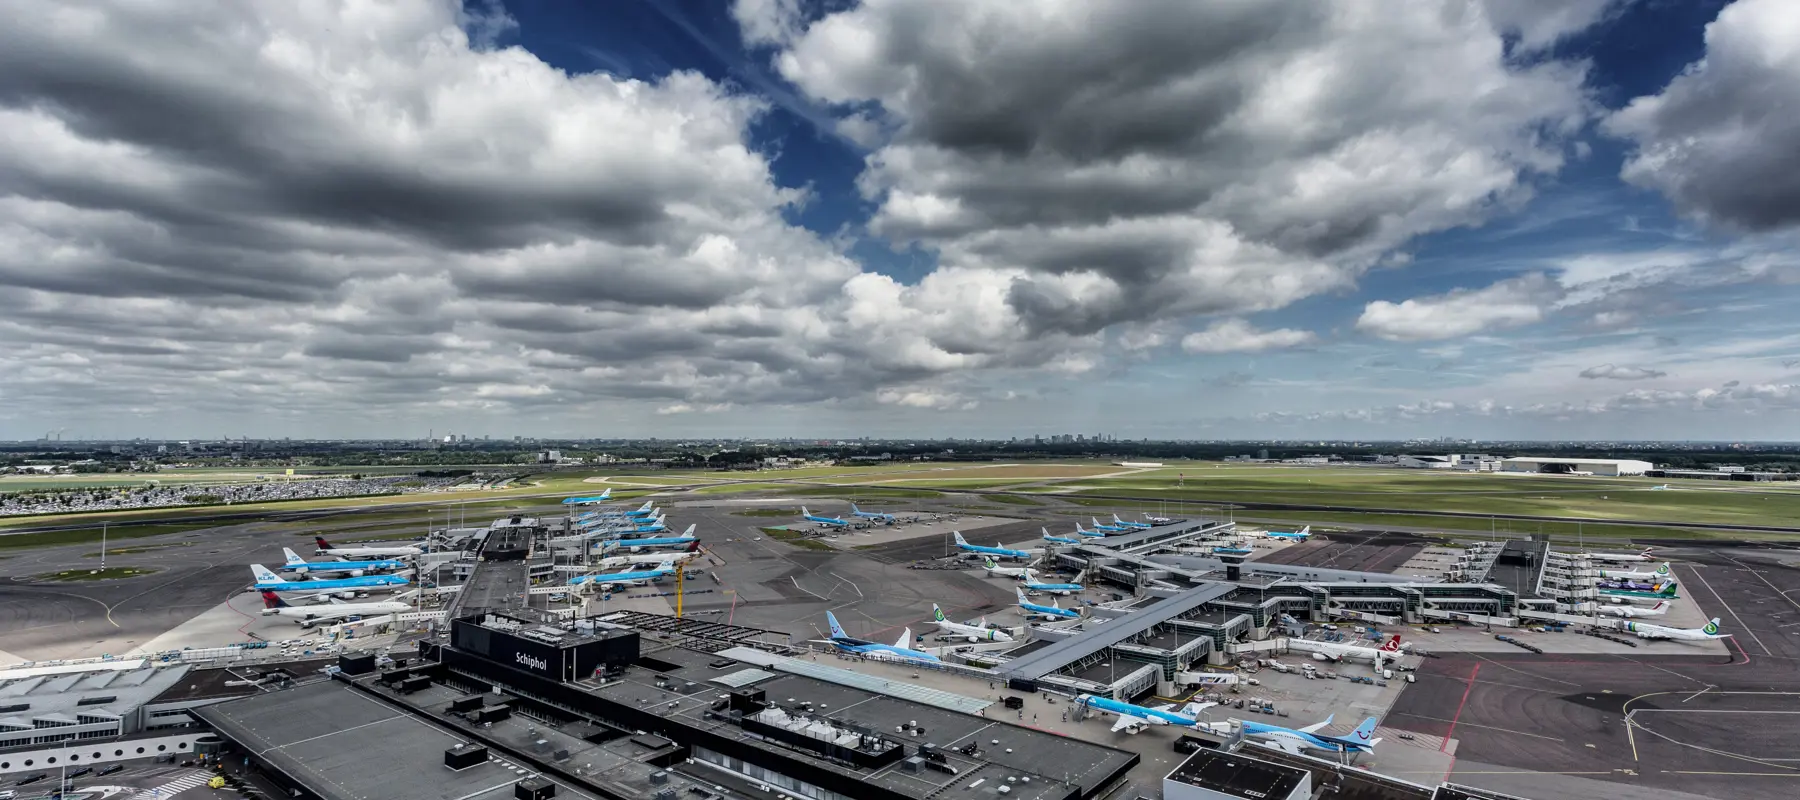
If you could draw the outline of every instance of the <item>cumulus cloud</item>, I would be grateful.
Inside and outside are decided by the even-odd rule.
[[[369,416],[584,408],[617,400],[639,404],[643,414],[860,397],[891,386],[931,388],[939,376],[972,369],[1094,363],[1100,338],[1031,333],[1003,304],[1016,273],[942,269],[911,285],[862,270],[830,243],[782,218],[806,193],[778,184],[747,132],[767,104],[685,71],[648,81],[556,70],[521,48],[497,46],[514,23],[496,6],[440,0],[313,2],[112,2],[49,13],[17,0],[0,0],[16,23],[0,27],[0,371],[9,408],[205,415],[254,411],[262,419],[368,420]]]
[[[1608,14],[1628,4],[1631,0],[1484,0],[1484,8],[1500,30],[1518,37],[1516,46],[1527,51],[1536,51],[1548,47],[1569,36],[1589,28]]]
[[[1530,324],[1542,319],[1547,309],[1560,295],[1561,290],[1543,274],[1533,274],[1499,282],[1478,290],[1457,290],[1443,295],[1410,299],[1401,302],[1377,301],[1368,303],[1356,324],[1356,329],[1384,339],[1399,341],[1417,341],[1454,338],[1488,330]]]
[[[1793,227],[1800,222],[1800,152],[1792,144],[1800,139],[1800,116],[1790,112],[1800,103],[1800,50],[1792,44],[1800,38],[1800,5],[1784,0],[1740,0],[1724,8],[1705,31],[1706,55],[1672,80],[1660,93],[1637,98],[1607,119],[1604,129],[1633,143],[1634,150],[1621,169],[1624,180],[1662,193],[1687,213],[1745,229],[1763,231]]]
[[[1293,329],[1258,330],[1243,319],[1220,320],[1202,331],[1189,334],[1181,340],[1181,348],[1189,353],[1206,354],[1253,352],[1291,348],[1311,343],[1317,338],[1312,332]]]
[[[1583,379],[1640,380],[1665,377],[1667,373],[1663,371],[1640,367],[1621,366],[1608,363],[1582,370],[1579,374]]]
[[[774,54],[778,71],[812,97],[858,115],[857,130],[884,130],[884,143],[868,156],[859,187],[879,207],[870,228],[895,241],[933,247],[946,265],[1007,275],[1010,286],[997,300],[1033,332],[1085,336],[1117,323],[1269,309],[1346,286],[1393,248],[1420,234],[1478,222],[1491,210],[1526,197],[1530,179],[1561,167],[1563,142],[1590,114],[1581,64],[1541,58],[1525,63],[1507,57],[1503,37],[1526,29],[1519,15],[1491,18],[1488,6],[1460,2],[1358,3],[950,3],[885,0],[856,5],[815,19]],[[1583,12],[1545,28],[1561,36],[1598,16]],[[746,34],[766,41],[762,22],[745,22]]]

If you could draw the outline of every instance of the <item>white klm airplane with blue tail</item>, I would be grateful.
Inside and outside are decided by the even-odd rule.
[[[1118,716],[1111,729],[1114,733],[1123,731],[1129,734],[1135,734],[1149,727],[1171,725],[1186,728],[1196,727],[1198,720],[1196,716],[1202,710],[1217,705],[1217,703],[1189,703],[1178,712],[1173,704],[1152,708],[1083,693],[1075,701],[1077,706],[1113,713]]]
[[[940,660],[937,656],[909,647],[913,639],[910,628],[905,629],[896,643],[892,645],[879,644],[851,637],[845,632],[832,612],[826,611],[830,638],[824,641],[844,652],[877,660],[898,661],[923,661],[936,662]]]

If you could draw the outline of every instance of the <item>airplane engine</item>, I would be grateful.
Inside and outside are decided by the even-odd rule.
[[[1315,652],[1310,655],[1315,661],[1326,662],[1332,660],[1326,654],[1317,652]]]
[[[977,643],[981,640],[978,637],[971,635],[966,637],[967,641],[971,643]]]
[[[296,567],[294,571],[301,576],[307,576],[310,571],[309,567],[300,566],[302,567]]]
[[[365,574],[365,570],[358,569],[356,570],[352,570],[350,574],[354,577],[361,577]]]

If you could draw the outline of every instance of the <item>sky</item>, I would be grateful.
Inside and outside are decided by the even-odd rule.
[[[1784,0],[1040,1],[86,0],[51,5],[0,0],[0,213],[0,439],[76,438],[539,436],[1026,436],[1067,432],[1153,438],[1800,439],[1800,4]]]

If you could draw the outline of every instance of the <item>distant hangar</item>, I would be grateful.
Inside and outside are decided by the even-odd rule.
[[[1654,465],[1650,462],[1637,460],[1571,458],[1524,457],[1502,459],[1499,471],[1511,473],[1574,474],[1587,474],[1612,477],[1623,476],[1640,476],[1653,469]]]

